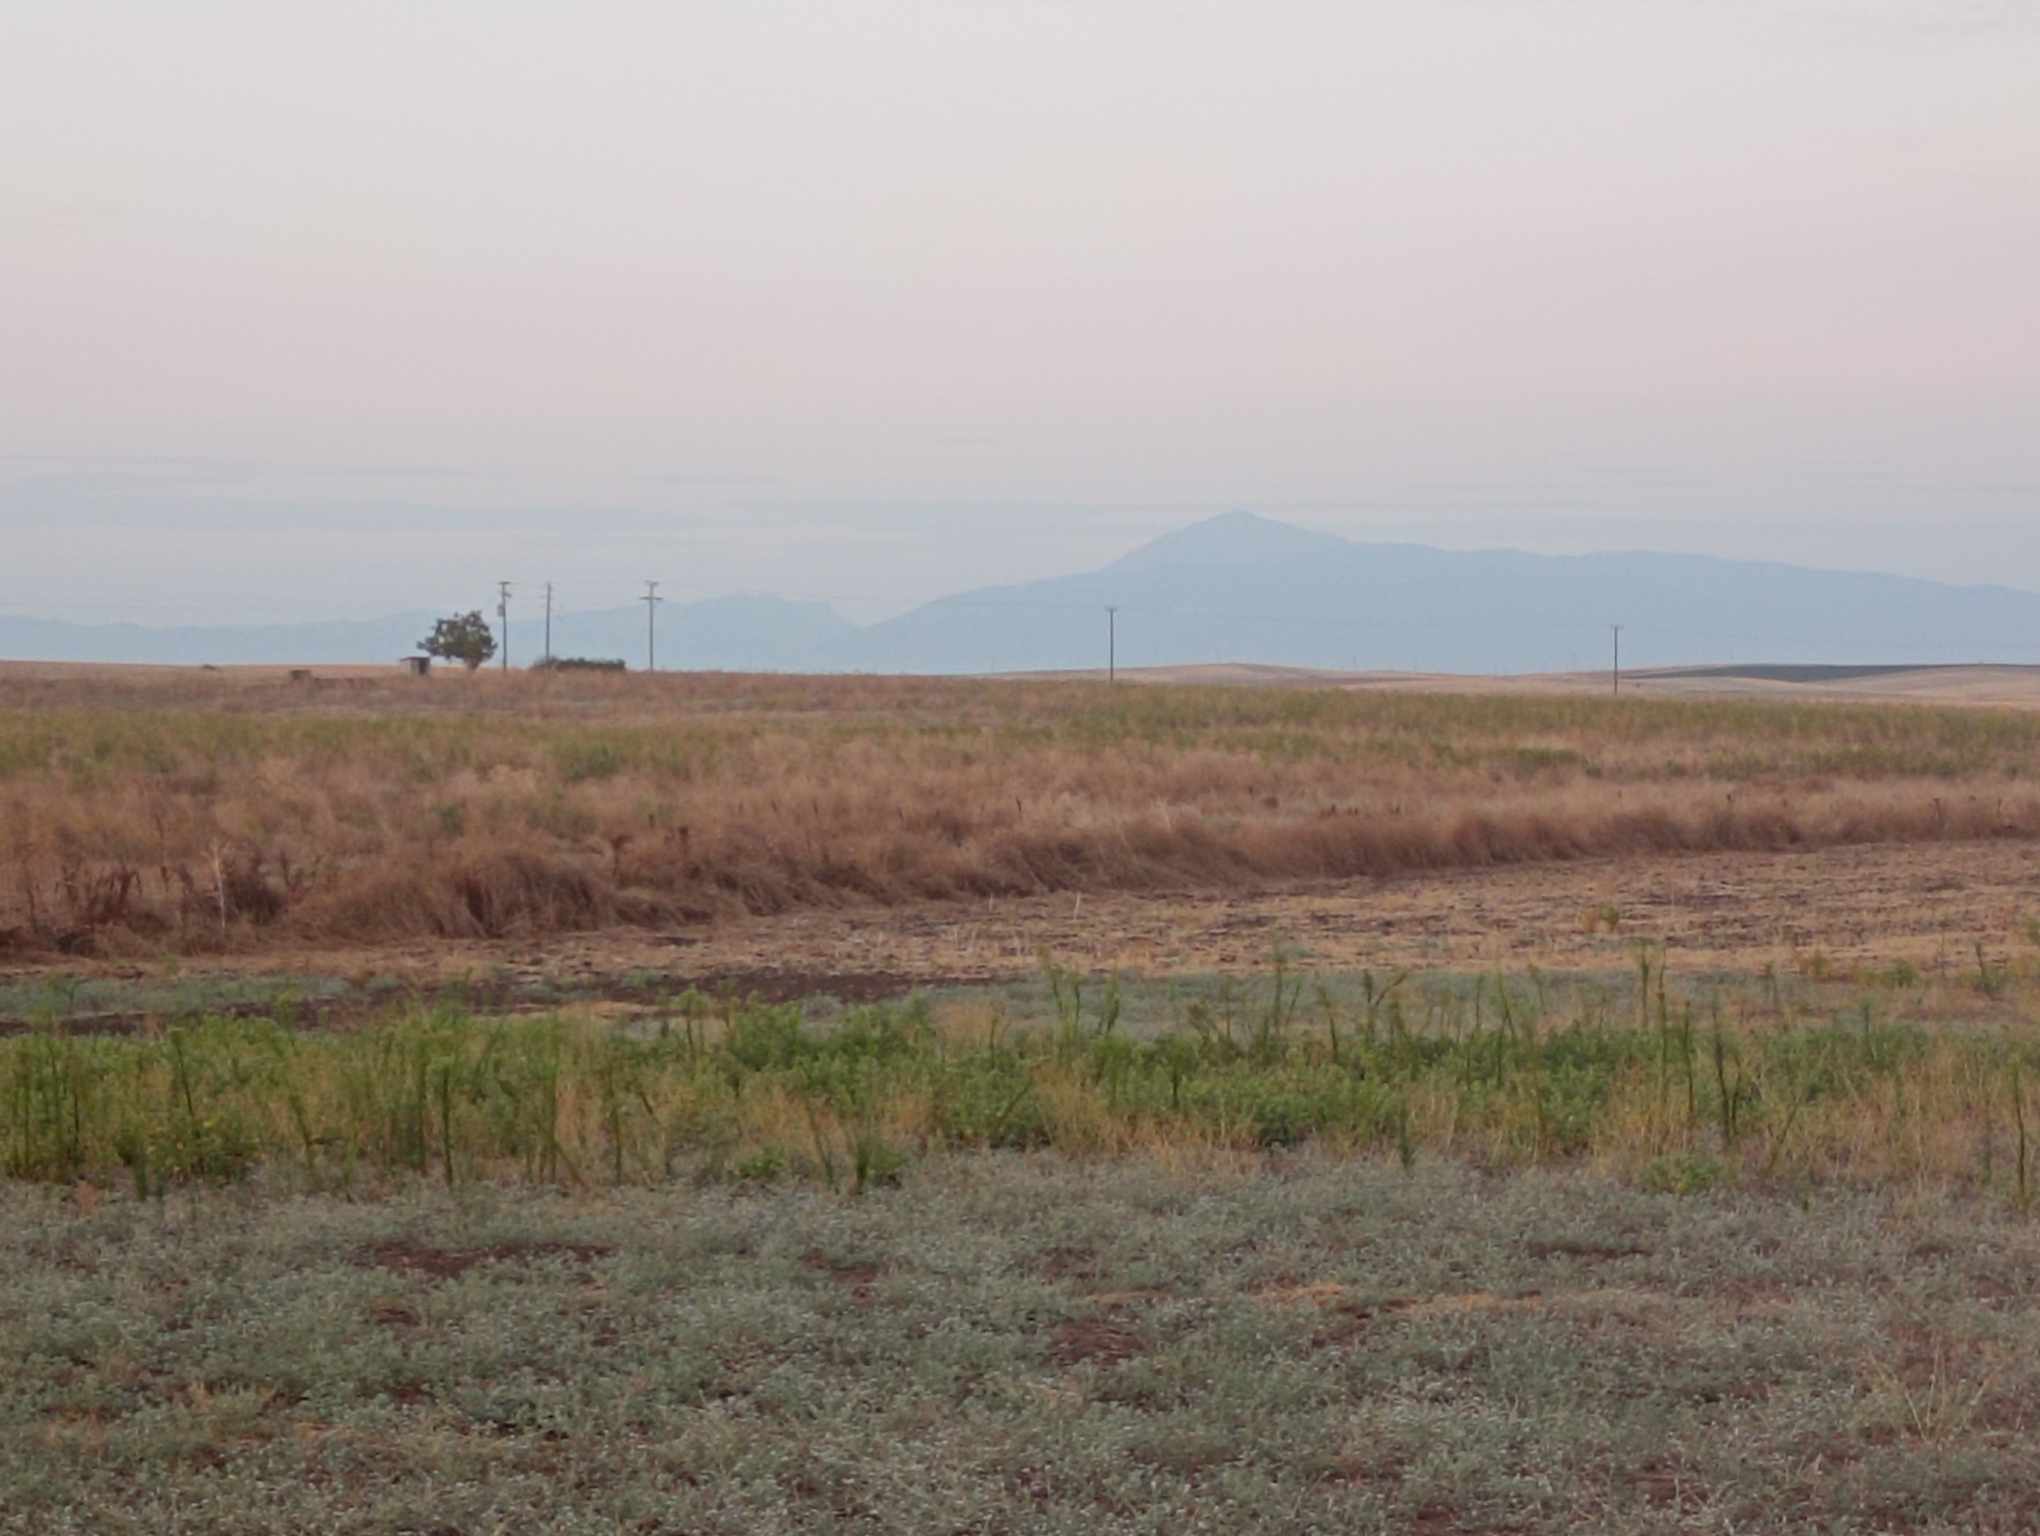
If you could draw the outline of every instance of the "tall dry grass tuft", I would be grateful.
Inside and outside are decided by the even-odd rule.
[[[2040,717],[2004,712],[1832,705],[1419,695],[878,678],[526,676],[383,682],[331,691],[226,674],[32,676],[0,674],[0,948],[235,947],[286,937],[343,940],[520,934],[822,905],[1100,889],[1192,888],[1626,855],[2040,835],[2040,802],[2027,777],[2040,745]]]

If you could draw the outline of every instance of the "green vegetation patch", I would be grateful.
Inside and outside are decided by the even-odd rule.
[[[1000,996],[826,1008],[688,993],[625,1023],[559,1015],[491,1017],[448,1005],[401,1008],[341,1030],[300,1030],[266,1018],[207,1017],[127,1036],[73,1032],[58,1020],[0,1042],[0,1172],[28,1180],[117,1182],[154,1197],[185,1183],[238,1181],[265,1167],[309,1190],[366,1190],[418,1175],[452,1186],[506,1179],[579,1188],[788,1179],[855,1193],[896,1181],[912,1163],[950,1150],[1053,1149],[1072,1155],[1192,1155],[1302,1147],[1413,1164],[1436,1155],[1496,1168],[1587,1162],[1667,1191],[1790,1181],[1912,1182],[1979,1193],[2024,1209],[2035,1193],[2031,1083],[2040,1080],[2040,1043],[2020,1031],[1893,1024],[1867,1005],[1853,1015],[1731,1017],[1720,1004],[1674,997],[1656,970],[1641,970],[1629,992],[1501,978],[1361,976],[1326,986],[1280,968],[1251,990],[1230,979],[1166,993],[1167,1021],[1132,1027],[1117,983],[1050,970],[1045,1009],[1016,1020]]]

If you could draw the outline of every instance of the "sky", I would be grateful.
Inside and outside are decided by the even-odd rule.
[[[489,604],[496,579],[557,584],[566,608],[620,606],[651,576],[678,598],[774,590],[871,619],[958,588],[1089,568],[1190,519],[1238,507],[1346,534],[1469,547],[1677,550],[2040,586],[2040,0],[920,0],[590,0],[361,0],[317,8],[254,0],[16,0],[0,22],[0,613],[216,623]]]

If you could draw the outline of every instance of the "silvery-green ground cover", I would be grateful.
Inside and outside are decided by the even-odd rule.
[[[1572,1171],[1485,1173],[1426,1157],[1413,1168],[1315,1153],[1074,1161],[1046,1153],[963,1152],[916,1160],[899,1183],[852,1198],[809,1185],[688,1185],[556,1193],[526,1186],[401,1184],[369,1200],[302,1194],[262,1176],[225,1189],[180,1186],[158,1201],[16,1183],[0,1188],[0,1528],[64,1531],[656,1532],[1451,1531],[2029,1531],[2039,1525],[2040,1235],[2006,1202],[1913,1191],[1747,1185],[1679,1197]]]

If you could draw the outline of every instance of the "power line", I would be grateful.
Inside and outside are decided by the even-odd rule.
[[[552,658],[550,639],[554,588],[552,581],[546,581],[545,586],[545,608],[544,659],[549,664]]]
[[[1611,676],[1612,685],[1611,693],[1619,696],[1620,678],[1620,636],[1624,626],[1620,624],[1610,624],[1613,640],[1613,664]]]
[[[502,637],[502,669],[507,671],[510,663],[510,639],[508,613],[508,602],[513,582],[506,580],[498,580],[499,592],[498,613]]]
[[[1116,615],[1119,608],[1115,605],[1107,605],[1108,623],[1108,684],[1116,684]]]

